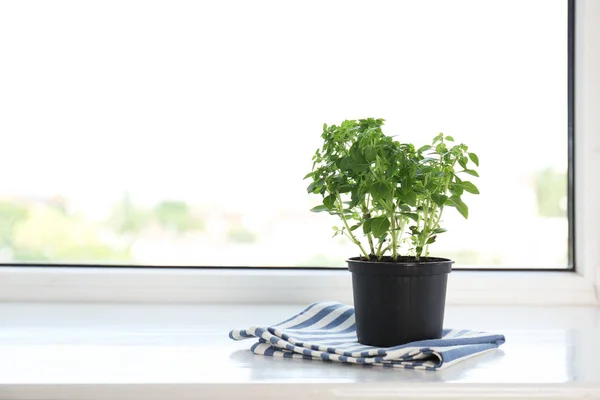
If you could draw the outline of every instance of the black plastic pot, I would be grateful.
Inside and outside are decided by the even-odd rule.
[[[427,257],[416,263],[414,258],[399,257],[397,261],[367,261],[356,258],[347,259],[348,267],[352,274],[353,291],[358,340],[361,344],[383,347],[389,347],[420,340],[441,338],[443,326],[447,281],[453,263],[450,259]]]

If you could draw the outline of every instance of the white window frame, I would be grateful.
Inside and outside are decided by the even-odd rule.
[[[600,297],[600,21],[600,6],[592,0],[577,1],[575,32],[575,244],[576,272],[470,271],[455,271],[450,275],[447,299],[449,304],[503,305],[507,304],[524,305],[598,305]],[[345,270],[281,270],[179,269],[40,267],[9,267],[0,267],[0,301],[188,302],[217,303],[305,303],[326,299],[352,303],[351,275]]]

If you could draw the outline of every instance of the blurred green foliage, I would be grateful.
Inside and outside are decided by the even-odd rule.
[[[30,207],[27,219],[21,221],[16,225],[13,233],[12,244],[13,259],[17,261],[28,261],[32,262],[39,261],[78,262],[127,261],[131,259],[129,251],[101,238],[102,227],[77,215],[69,215],[55,208],[42,205],[34,205]]]
[[[535,178],[535,186],[538,214],[544,217],[566,217],[567,187],[567,176],[566,172],[558,172],[549,167],[536,173]]]
[[[93,221],[86,215],[69,213],[66,208],[49,201],[29,200],[0,200],[0,253],[3,257],[2,261],[83,263],[130,262],[133,258],[130,250],[136,239],[143,235],[146,230],[157,229],[178,234],[194,230],[203,230],[205,225],[203,220],[194,215],[191,209],[186,203],[179,201],[162,201],[152,208],[146,209],[135,204],[128,193],[113,208],[107,221]],[[243,232],[233,234],[240,241],[254,240]]]
[[[122,234],[135,235],[147,227],[151,221],[151,215],[147,212],[134,205],[129,194],[127,192],[121,200],[113,208],[112,214],[109,219],[109,224],[117,233]]]
[[[0,201],[0,248],[7,247],[12,247],[13,238],[15,226],[21,221],[26,220],[28,216],[28,208],[22,204],[4,200],[6,201]]]
[[[157,222],[164,228],[177,233],[181,233],[192,230],[204,230],[205,226],[203,221],[193,216],[189,207],[185,202],[179,201],[163,201],[156,205],[153,210],[153,215]]]
[[[256,234],[246,228],[239,226],[230,228],[227,232],[227,241],[234,243],[245,244],[254,243],[257,239]]]

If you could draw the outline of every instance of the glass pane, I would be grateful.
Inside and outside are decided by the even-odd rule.
[[[312,155],[319,145],[322,123],[338,124],[345,119],[386,118],[385,132],[401,140],[424,144],[441,131],[468,145],[480,158],[479,196],[469,196],[470,218],[466,221],[456,213],[445,212],[445,232],[431,249],[433,255],[455,258],[458,267],[565,267],[567,263],[567,0],[454,1],[330,0],[278,1],[274,0],[160,1],[22,1],[0,3],[0,134],[2,138],[0,201],[0,262],[29,262],[212,266],[344,266],[344,259],[358,254],[358,248],[339,237],[332,239],[335,217],[308,212],[320,199],[307,193],[303,176],[310,171]]]

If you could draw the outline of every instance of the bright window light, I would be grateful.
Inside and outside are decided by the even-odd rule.
[[[426,144],[440,131],[468,144],[481,160],[478,196],[465,196],[471,215],[466,221],[451,208],[444,216],[447,233],[440,235],[430,254],[455,259],[456,267],[537,268],[567,268],[568,259],[567,178],[567,0],[428,0],[424,1],[362,0],[74,1],[5,1],[0,4],[0,135],[2,142],[0,198],[0,263],[129,264],[155,266],[226,266],[343,267],[345,258],[358,255],[358,249],[342,237],[331,238],[336,217],[308,212],[320,199],[307,193],[303,176],[310,171],[312,155],[321,144],[322,123],[339,124],[345,119],[385,118],[384,131],[400,140]]]

